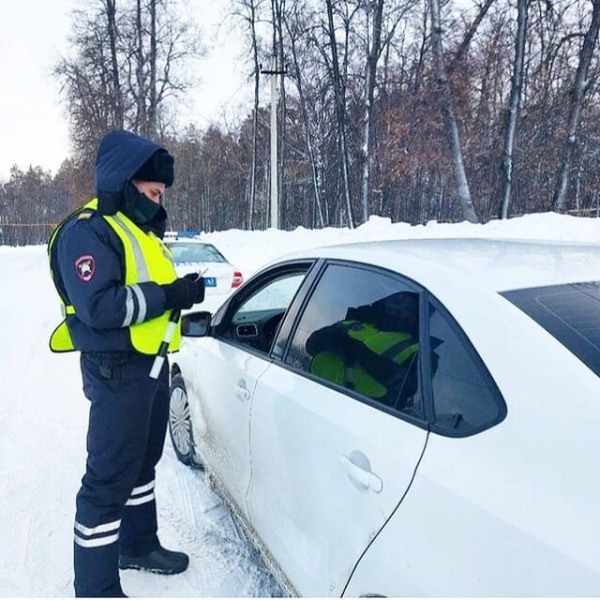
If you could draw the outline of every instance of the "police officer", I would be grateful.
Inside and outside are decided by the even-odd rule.
[[[96,161],[96,198],[67,217],[54,231],[48,246],[52,277],[62,303],[65,318],[53,333],[49,344],[54,352],[79,350],[84,393],[90,401],[86,468],[76,500],[74,535],[75,594],[80,597],[123,597],[118,569],[136,569],[171,575],[187,569],[188,555],[163,548],[157,536],[157,517],[155,499],[155,467],[161,456],[167,427],[169,374],[166,360],[157,378],[149,377],[153,361],[167,329],[170,315],[204,300],[204,280],[200,277],[177,278],[169,252],[161,241],[168,217],[160,199],[174,180],[174,159],[166,150],[150,140],[120,129],[107,134],[100,143]],[[171,351],[179,349],[178,327],[169,347]]]

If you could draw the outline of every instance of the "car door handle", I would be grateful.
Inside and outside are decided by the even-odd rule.
[[[245,387],[245,384],[241,384],[239,383],[235,385],[235,392],[237,397],[242,401],[246,401],[250,398],[250,394],[249,390]]]
[[[368,469],[363,468],[355,463],[347,455],[341,455],[341,462],[343,467],[351,481],[358,485],[356,486],[363,489],[368,489],[376,493],[380,493],[383,488],[383,482],[377,475]]]

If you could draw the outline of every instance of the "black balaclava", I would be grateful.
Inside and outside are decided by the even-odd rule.
[[[123,209],[127,184],[134,180],[163,182],[167,188],[173,184],[174,176],[174,158],[163,148],[154,141],[134,133],[124,130],[114,130],[107,133],[102,139],[99,145],[95,166],[95,186],[98,203],[97,209],[99,214],[106,215],[113,215],[118,211]]]

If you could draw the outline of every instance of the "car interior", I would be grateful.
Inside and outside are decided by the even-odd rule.
[[[264,353],[268,353],[274,340],[279,325],[285,313],[285,309],[270,309],[246,312],[236,315],[227,331],[223,333],[223,338],[231,340],[251,347]]]

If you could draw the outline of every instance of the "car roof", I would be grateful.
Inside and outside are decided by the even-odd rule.
[[[436,280],[452,278],[454,282],[463,280],[498,292],[515,289],[600,280],[600,245],[565,241],[464,238],[437,238],[360,242],[320,247],[291,254],[284,258],[317,257],[348,260],[367,263],[398,271],[426,285],[430,279]]]

